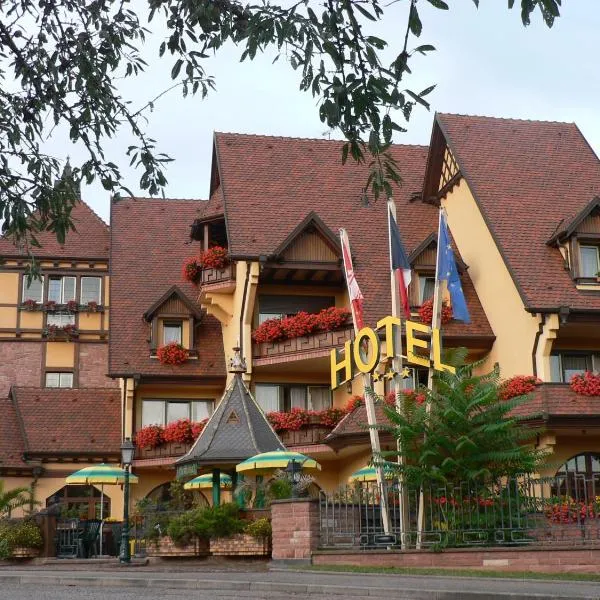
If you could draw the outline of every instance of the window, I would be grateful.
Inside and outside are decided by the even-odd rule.
[[[73,373],[63,372],[47,372],[45,380],[45,386],[52,388],[73,388]]]
[[[153,424],[164,425],[182,419],[190,419],[193,421],[200,421],[209,417],[213,409],[213,400],[145,399],[142,404],[142,427]]]
[[[80,301],[84,306],[90,302],[96,302],[97,304],[101,304],[101,293],[102,277],[81,277],[81,284]]]
[[[61,276],[50,276],[48,284],[48,301],[53,301],[59,304],[64,304],[75,299],[75,294],[76,278],[71,276],[59,277]]]
[[[299,312],[304,311],[310,313],[319,313],[322,309],[335,306],[335,298],[332,296],[315,296],[261,295],[258,302],[259,308],[258,322],[260,324],[269,319],[274,318],[280,318],[297,314]]]
[[[434,294],[435,282],[435,277],[419,275],[419,305],[421,305],[426,301],[432,298]]]
[[[551,378],[553,382],[565,383],[569,383],[574,375],[582,374],[587,371],[600,371],[600,355],[596,354],[580,352],[570,352],[566,351],[557,353],[551,355]]]
[[[556,474],[556,481],[552,486],[551,494],[554,496],[565,496],[570,497],[576,500],[587,502],[593,501],[597,496],[600,483],[600,456],[593,453],[583,453],[571,458],[559,468]]]
[[[599,248],[598,246],[586,246],[582,245],[580,248],[580,277],[591,278],[595,278],[600,271]]]
[[[289,411],[293,408],[298,408],[306,410],[323,410],[331,407],[331,393],[329,387],[323,386],[313,386],[282,384],[255,384],[255,397],[262,410],[266,413],[276,411]]]
[[[427,386],[428,382],[428,369],[424,368],[409,368],[410,374],[408,378],[401,379],[402,389],[409,390],[415,389],[419,386]],[[385,379],[384,382],[384,391],[386,394],[392,391],[392,387],[393,381]]]
[[[25,301],[29,299],[34,300],[39,303],[43,302],[43,277],[40,279],[32,278],[28,284],[27,276],[23,275],[23,287],[22,300]]]
[[[47,313],[47,325],[53,325],[59,327],[63,327],[67,325],[75,325],[75,314],[68,312],[57,312],[53,313]]]
[[[163,343],[168,344],[174,342],[182,345],[182,322],[165,322],[163,325]]]

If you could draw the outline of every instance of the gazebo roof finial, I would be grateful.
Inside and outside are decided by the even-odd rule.
[[[228,371],[231,373],[236,373],[241,374],[247,372],[247,367],[245,359],[241,355],[239,346],[233,347],[234,354],[229,361],[229,367]]]

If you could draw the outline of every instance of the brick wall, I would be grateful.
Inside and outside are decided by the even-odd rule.
[[[597,573],[600,568],[600,548],[581,549],[549,546],[548,547],[504,548],[481,549],[477,548],[453,549],[437,553],[428,550],[418,551],[372,551],[332,550],[313,552],[312,562],[316,565],[342,565],[392,567],[472,568],[484,570],[502,571],[557,572],[572,572]]]
[[[118,380],[114,380],[107,377],[108,367],[108,344],[104,343],[84,343],[80,344],[79,359],[79,387],[118,387]]]
[[[221,556],[269,556],[271,552],[270,544],[268,539],[259,539],[247,534],[240,534],[225,538],[210,539],[210,551],[212,555]]]
[[[167,536],[163,536],[156,541],[149,541],[147,549],[148,556],[167,557],[209,556],[209,542],[205,540],[195,540],[191,543],[183,545],[176,545],[171,538]]]
[[[0,397],[6,397],[11,385],[40,387],[41,379],[42,357],[42,343],[9,341],[11,342],[0,342]]]
[[[294,559],[305,560],[310,559],[312,553],[319,545],[319,508],[317,500],[309,499],[297,499],[295,500],[286,500],[274,501],[271,506],[272,526],[273,535],[272,540],[272,559],[277,560],[285,560]]]

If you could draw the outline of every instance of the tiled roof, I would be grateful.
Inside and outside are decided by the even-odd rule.
[[[200,325],[196,331],[198,358],[177,366],[166,366],[151,358],[148,341],[151,325],[143,320],[143,312],[164,295],[175,284],[190,301],[195,303],[199,289],[184,280],[181,275],[183,261],[198,251],[199,246],[190,244],[189,239],[190,225],[203,214],[206,202],[197,200],[128,199],[113,203],[111,215],[111,331],[109,343],[109,373],[114,374],[139,374],[156,376],[225,377],[225,364],[220,323],[214,317],[204,314]]]
[[[347,228],[353,255],[357,279],[365,298],[365,321],[371,325],[391,311],[386,203],[383,198],[365,207],[361,200],[361,193],[368,176],[368,168],[348,161],[344,167],[341,160],[342,142],[221,133],[216,133],[215,139],[225,210],[230,254],[255,257],[272,254],[294,229],[313,211],[336,235],[340,227]],[[398,163],[404,182],[394,193],[398,224],[408,254],[437,229],[438,213],[435,207],[411,199],[412,195],[421,190],[428,148],[421,146],[394,146],[391,151]],[[492,332],[468,275],[463,282],[473,322],[469,327],[454,323],[445,328],[445,335],[494,336]]]
[[[103,388],[61,389],[12,387],[11,396],[17,419],[21,424],[24,435],[24,450],[26,454],[68,453],[119,454],[121,439],[120,394],[119,389]]]
[[[534,308],[555,308],[568,305],[573,309],[600,309],[600,296],[577,290],[558,249],[546,244],[563,220],[568,220],[581,211],[600,191],[600,161],[575,124],[527,121],[444,114],[438,114],[436,118],[490,228],[521,293],[525,305]]]
[[[236,463],[261,453],[286,449],[242,380],[239,374],[234,377],[206,426],[188,453],[177,461],[177,464],[197,463],[197,465],[229,462]]]
[[[12,402],[7,398],[0,399],[0,414],[2,415],[0,419],[0,469],[5,468],[23,468],[27,466],[23,459],[24,447],[23,439],[16,413]]]
[[[35,247],[31,249],[35,257],[57,257],[91,259],[101,259],[108,260],[109,252],[109,228],[104,222],[85,202],[81,201],[74,206],[71,213],[71,217],[75,227],[75,231],[71,230],[67,233],[64,245],[59,244],[54,233],[47,231],[36,234],[36,238],[40,244],[40,248]],[[6,238],[0,238],[0,257],[15,256],[27,256],[26,252],[14,245],[12,241]]]
[[[332,431],[325,441],[330,441],[334,438],[356,435],[361,434],[369,435],[368,423],[366,407],[363,404],[344,417]],[[380,404],[375,404],[376,423],[379,425],[389,425],[389,421],[385,415],[383,408]]]

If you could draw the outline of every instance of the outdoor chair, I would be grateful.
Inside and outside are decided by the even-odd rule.
[[[101,521],[99,520],[90,520],[86,522],[82,537],[83,547],[83,557],[86,558],[99,554],[99,536]]]
[[[55,539],[56,553],[57,558],[76,558],[81,556],[83,547],[82,540],[83,529],[80,526],[80,521],[77,519],[58,520]]]

